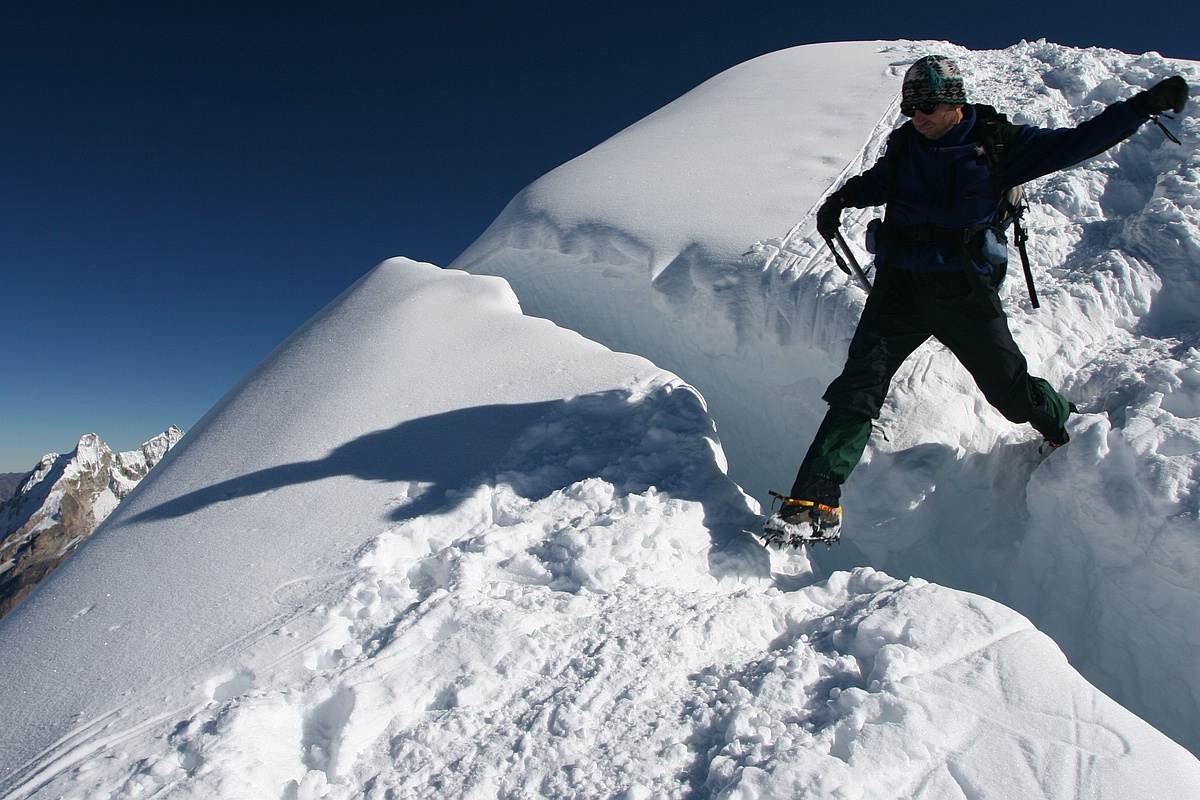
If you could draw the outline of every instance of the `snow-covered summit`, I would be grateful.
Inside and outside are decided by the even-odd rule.
[[[375,269],[290,337],[216,406],[71,560],[0,625],[0,673],[20,682],[0,706],[0,794],[7,798],[175,797],[182,798],[535,797],[958,797],[1001,792],[1022,797],[1187,796],[1200,782],[1200,761],[1086,682],[1029,620],[991,599],[863,566],[819,579],[806,555],[773,558],[745,533],[762,524],[755,504],[727,475],[724,451],[705,401],[690,384],[639,355],[620,353],[532,315],[503,280],[394,259]],[[485,258],[536,259],[524,281],[542,267],[547,312],[596,305],[593,319],[614,320],[688,356],[680,341],[719,290],[750,296],[737,258],[720,262],[725,284],[692,283],[737,237],[717,231],[687,264],[652,283],[622,251],[521,248],[520,216],[508,217],[516,236]],[[836,337],[758,333],[742,319],[712,314],[737,341],[735,376],[771,369],[771,348],[808,347],[810,364],[823,364]],[[875,481],[880,503],[942,475],[952,459],[937,447],[876,451],[873,464],[894,458],[893,482]],[[835,45],[821,58],[791,50],[778,55],[779,87],[827,80],[841,61],[879,45]],[[917,502],[910,517],[873,516],[861,534],[868,549],[890,528],[897,540],[942,533],[929,504]],[[564,189],[556,213],[574,216],[588,246],[631,239]],[[1009,474],[1018,446],[1009,452],[969,449],[968,465],[942,484],[961,497],[981,473]],[[835,306],[848,326],[860,295],[814,267],[812,308]],[[761,92],[774,57],[717,80],[729,97]],[[897,68],[880,63],[876,72],[847,68],[849,97],[892,80]],[[1005,503],[1022,493],[1031,464],[997,483]],[[789,272],[779,281],[795,315],[804,272]],[[998,523],[964,512],[976,539],[999,533]],[[977,542],[934,569],[972,568]],[[589,274],[590,296],[549,288]],[[1063,580],[1087,581],[1066,558]],[[723,169],[718,162],[687,163],[687,170]],[[662,254],[685,242],[663,236]]]

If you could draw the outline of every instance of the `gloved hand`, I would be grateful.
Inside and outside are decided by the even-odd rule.
[[[1147,116],[1152,116],[1171,110],[1177,113],[1182,112],[1189,96],[1189,86],[1181,76],[1177,75],[1162,81],[1150,88],[1135,95],[1130,101],[1134,108],[1140,113]]]
[[[833,193],[822,205],[818,210],[816,217],[818,234],[827,239],[834,237],[840,228],[840,218],[842,210],[846,207],[847,203],[840,193]]]

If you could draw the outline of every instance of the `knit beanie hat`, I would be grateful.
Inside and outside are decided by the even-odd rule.
[[[903,82],[901,104],[903,109],[911,109],[926,103],[940,103],[963,104],[967,102],[961,73],[956,62],[950,58],[942,55],[929,55],[918,60],[907,70]]]

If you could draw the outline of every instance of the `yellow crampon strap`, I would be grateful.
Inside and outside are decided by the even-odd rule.
[[[817,503],[813,501],[795,500],[790,500],[790,502],[806,507],[814,507],[819,510],[834,513],[838,513],[838,508],[829,506],[824,504]]]
[[[797,500],[785,495],[770,490],[769,494],[773,497],[772,508],[774,508],[776,503],[782,501],[781,508],[790,503],[806,507],[814,507],[819,510],[834,513],[838,513],[838,508],[806,500]]]

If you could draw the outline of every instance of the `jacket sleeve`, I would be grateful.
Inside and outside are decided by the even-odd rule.
[[[884,152],[874,165],[864,172],[847,180],[838,191],[844,198],[848,207],[865,208],[884,205],[888,198],[888,161],[892,148],[898,139],[894,131]]]
[[[1148,118],[1134,109],[1127,100],[1111,105],[1100,114],[1074,128],[1045,129],[1025,126],[1014,140],[1005,159],[1005,183],[1014,186],[1075,165],[1100,154],[1132,135]]]

